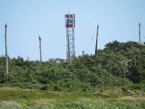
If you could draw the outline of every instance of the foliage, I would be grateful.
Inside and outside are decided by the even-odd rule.
[[[55,61],[43,62],[41,66],[39,62],[40,61],[34,61],[24,60],[22,57],[18,56],[18,58],[9,59],[9,73],[8,77],[9,85],[14,86],[18,86],[22,88],[30,88],[30,89],[34,88],[43,90],[66,91],[78,92],[76,91],[85,92],[94,92],[100,88],[102,87],[111,86],[119,86],[131,84],[133,83],[138,84],[145,83],[145,46],[139,44],[135,42],[131,42],[121,43],[117,41],[114,41],[114,42],[106,44],[104,50],[99,50],[97,56],[93,55],[89,55],[87,54],[83,56],[80,56],[72,61],[71,63],[68,61],[60,59],[60,60]],[[0,84],[5,84],[6,82],[5,65],[5,59],[2,55],[2,57],[0,57]],[[61,61],[58,64],[57,61]]]

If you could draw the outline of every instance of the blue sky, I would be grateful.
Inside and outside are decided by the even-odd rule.
[[[66,59],[66,34],[65,21],[64,14],[71,13],[76,15],[75,40],[75,44],[76,56],[82,55],[82,49],[88,54],[94,54],[95,50],[95,46],[96,34],[97,25],[99,24],[99,32],[98,45],[98,49],[103,49],[106,43],[112,42],[112,41],[116,40],[121,42],[134,41],[138,42],[138,23],[141,22],[141,30],[142,42],[145,41],[145,0],[0,0],[0,56],[5,56],[5,44],[4,40],[5,30],[5,24],[7,21],[8,29],[8,53],[11,58],[20,56],[27,60],[27,56],[32,60],[39,60],[39,46],[38,33],[42,39],[42,58],[44,62],[51,58],[61,58]]]

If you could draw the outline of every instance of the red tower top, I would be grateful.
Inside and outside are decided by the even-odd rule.
[[[66,23],[65,24],[66,28],[70,28],[75,27],[75,14],[66,14],[65,17],[65,21]]]

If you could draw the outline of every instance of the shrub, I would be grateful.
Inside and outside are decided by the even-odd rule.
[[[128,92],[129,88],[127,86],[123,86],[122,89],[123,92]]]
[[[45,85],[39,89],[43,90],[48,90],[49,86],[48,84],[46,85]]]

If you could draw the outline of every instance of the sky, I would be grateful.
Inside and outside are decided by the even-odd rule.
[[[84,49],[85,54],[93,55],[95,53],[95,49],[96,35],[97,25],[99,25],[98,49],[103,49],[107,43],[112,42],[116,40],[120,42],[134,41],[139,42],[139,28],[138,24],[141,23],[141,34],[142,44],[145,40],[145,0],[0,0],[0,57],[5,55],[5,25],[7,22],[7,30],[8,50],[8,54],[10,58],[17,58],[18,56],[23,57],[24,60],[28,59],[33,60],[39,60],[40,58],[39,45],[39,41],[38,37],[40,34],[42,41],[42,60],[47,61],[51,58],[59,58],[66,59],[66,53],[67,47],[65,21],[64,15],[69,13],[70,14],[75,14],[76,25],[75,30],[75,44],[76,56],[81,56]]]

